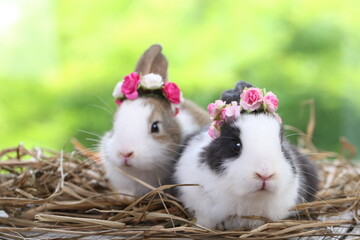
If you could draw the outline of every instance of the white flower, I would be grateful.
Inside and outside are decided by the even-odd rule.
[[[122,88],[123,81],[119,81],[121,82],[118,82],[113,91],[112,96],[115,98],[120,98],[124,97],[124,93],[123,95],[121,88]]]
[[[152,89],[150,90],[156,89],[160,89],[161,87],[164,83],[161,76],[157,74],[150,73],[143,76],[140,83],[141,87],[145,88],[146,89]]]

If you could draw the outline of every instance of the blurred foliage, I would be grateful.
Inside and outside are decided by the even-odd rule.
[[[241,79],[275,92],[281,101],[279,112],[285,123],[305,130],[308,119],[308,108],[302,107],[301,102],[308,99],[316,99],[316,128],[313,142],[322,149],[339,151],[338,136],[345,136],[360,149],[360,103],[358,94],[360,90],[360,18],[358,12],[360,2],[356,0],[342,1],[323,0],[315,1],[291,1],[271,0],[267,1],[205,0],[134,0],[130,1],[108,0],[104,1],[68,0],[0,0],[0,148],[16,145],[21,141],[28,145],[72,149],[68,141],[74,136],[90,147],[98,137],[84,131],[101,134],[110,129],[115,108],[111,94],[113,87],[125,75],[132,71],[138,58],[147,47],[154,43],[161,43],[170,64],[170,80],[178,83],[186,96],[204,107],[210,102],[218,98],[222,90],[232,88],[237,81]]]

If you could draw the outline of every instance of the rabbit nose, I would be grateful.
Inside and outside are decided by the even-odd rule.
[[[256,174],[255,172],[257,178],[261,179],[262,181],[266,181],[273,177],[275,175],[273,174],[261,174],[256,172]]]
[[[120,155],[125,158],[130,158],[133,154],[133,152],[128,152],[122,153],[124,152],[119,152]]]

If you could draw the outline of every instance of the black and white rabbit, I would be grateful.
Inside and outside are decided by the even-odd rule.
[[[150,190],[146,187],[119,172],[118,168],[131,175],[155,187],[165,183],[170,177],[174,162],[179,156],[180,149],[183,142],[186,137],[210,122],[208,115],[204,110],[191,101],[186,100],[180,105],[178,114],[175,113],[172,104],[165,99],[154,94],[152,95],[140,96],[132,100],[126,99],[119,105],[114,118],[113,129],[105,134],[101,140],[100,149],[100,155],[106,171],[106,175],[114,189],[123,194],[131,196],[126,200],[132,200],[134,196],[141,196]],[[152,81],[163,81],[167,82],[167,71],[168,63],[165,57],[161,52],[162,49],[160,45],[152,45],[142,56],[139,60],[135,72],[144,76],[145,74]],[[118,85],[115,89],[119,89]]]
[[[253,228],[261,225],[263,221],[246,218],[246,216],[258,216],[273,220],[283,219],[290,215],[290,208],[300,202],[312,200],[316,192],[318,180],[316,169],[312,163],[284,138],[283,127],[277,116],[266,112],[250,113],[243,111],[238,118],[226,122],[221,125],[220,136],[214,139],[205,131],[201,132],[190,139],[181,157],[176,165],[174,177],[177,184],[196,184],[200,186],[188,186],[178,187],[179,198],[187,209],[195,215],[198,224],[210,228],[228,229],[242,227]],[[252,86],[245,82],[239,82],[235,89],[225,91],[222,95],[222,100],[228,103],[235,101],[239,102],[240,96],[244,89]]]

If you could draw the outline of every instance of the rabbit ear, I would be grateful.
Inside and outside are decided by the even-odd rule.
[[[228,104],[232,102],[233,101],[239,102],[240,98],[240,92],[238,90],[234,89],[232,89],[224,91],[221,95],[221,100],[227,103]]]
[[[249,83],[244,81],[240,81],[236,84],[235,89],[241,93],[241,91],[242,93],[244,89],[247,88],[253,87],[254,86]]]
[[[150,72],[152,73],[159,74],[166,83],[168,80],[168,62],[165,56],[161,53],[157,55],[152,64]]]
[[[155,59],[161,52],[162,47],[160,45],[156,44],[150,46],[143,54],[138,61],[135,71],[136,72],[143,75],[150,73],[152,65]]]
[[[251,84],[244,81],[239,81],[236,85],[234,89],[227,90],[223,92],[220,99],[227,103],[231,103],[233,101],[239,102],[240,100],[240,96],[244,89],[252,87],[252,85]]]

